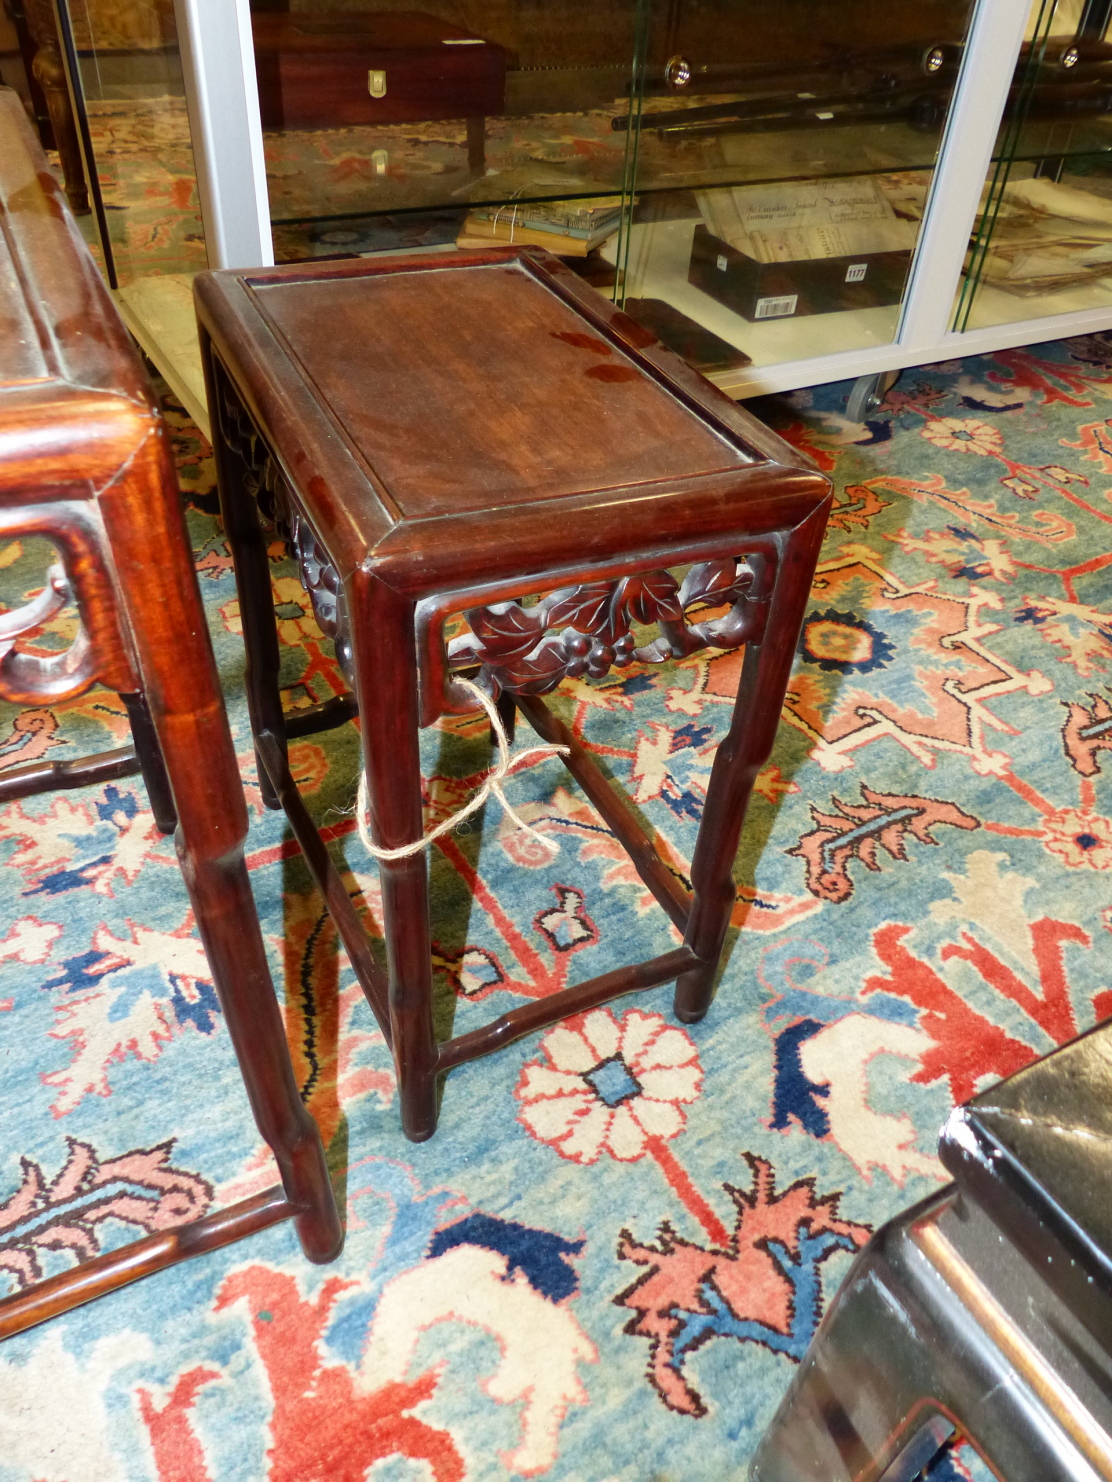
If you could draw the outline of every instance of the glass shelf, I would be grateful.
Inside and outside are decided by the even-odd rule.
[[[746,379],[743,369],[886,345],[894,339],[973,7],[968,0],[940,0],[912,8],[865,3],[843,6],[773,0],[677,0],[654,6],[636,115],[637,139],[629,237],[615,257],[625,302],[634,314],[661,314],[663,304],[706,333],[701,368],[727,387]]]
[[[701,360],[688,355],[698,368],[728,390],[744,378],[743,367],[750,364],[762,365],[837,353],[849,346],[881,346],[893,340],[900,303],[750,322],[687,280],[694,236],[702,217],[690,216],[647,223],[634,222],[631,229],[626,273],[627,307],[632,299],[636,311],[646,301],[665,302],[721,343],[703,342]],[[602,250],[613,262],[617,245]],[[741,355],[729,355],[731,347]]]
[[[1060,0],[1034,0],[1028,17],[1027,41],[1019,60],[954,307],[953,329],[965,331],[1073,312],[1099,310],[1112,304],[1112,83],[1111,4],[1089,1],[1083,6]]]
[[[348,252],[409,249],[454,243],[464,233],[499,236],[525,207],[551,202],[609,202],[594,211],[593,222],[619,216],[627,178],[630,132],[612,128],[613,117],[629,115],[640,16],[634,0],[599,6],[576,3],[538,7],[527,0],[504,0],[498,5],[463,1],[437,4],[434,14],[382,5],[297,6],[281,12],[252,7],[274,249],[278,261]]]

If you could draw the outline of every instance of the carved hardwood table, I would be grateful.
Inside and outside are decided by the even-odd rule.
[[[265,797],[285,809],[396,1062],[404,1132],[419,1141],[435,1131],[437,1074],[544,1026],[628,992],[676,980],[675,1013],[689,1023],[706,1013],[735,895],[732,870],[751,785],[771,749],[828,510],[829,481],[546,252],[516,250],[201,274],[195,287],[225,524],[234,555],[248,661],[248,693]],[[514,1009],[486,1027],[437,1044],[434,1029],[426,856],[380,861],[388,972],[384,975],[288,770],[286,739],[360,714],[373,837],[380,848],[398,850],[423,836],[418,727],[478,707],[456,676],[474,675],[508,722],[518,709],[545,741],[568,746],[567,765],[685,939],[681,947]],[[639,818],[541,698],[566,675],[603,676],[611,666],[746,645],[738,702],[710,778],[688,891],[658,856]],[[269,568],[255,501],[293,542],[320,627],[332,637],[352,690],[310,711],[283,716]],[[445,644],[445,619],[464,613],[469,631]],[[633,628],[656,623],[660,635],[640,646]],[[681,585],[667,567],[691,566]]]
[[[0,1338],[148,1273],[292,1216],[307,1256],[320,1262],[336,1256],[343,1239],[317,1130],[299,1098],[242,853],[247,814],[181,511],[168,439],[147,378],[13,91],[0,88],[0,541],[32,535],[46,537],[58,552],[41,597],[0,616],[0,699],[32,705],[58,702],[101,682],[127,701],[152,797],[164,828],[177,827],[177,851],[216,987],[259,1130],[276,1155],[284,1187],[98,1257],[0,1302]],[[130,748],[82,763],[31,766],[0,787],[0,802],[51,786],[101,781],[136,770]],[[46,657],[20,648],[19,639],[72,600],[79,611],[79,634],[69,649]]]

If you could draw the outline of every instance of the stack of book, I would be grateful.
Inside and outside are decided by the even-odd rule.
[[[467,216],[456,240],[459,247],[489,246],[494,243],[542,246],[559,255],[584,257],[617,231],[621,216],[621,197],[612,196],[579,199],[505,204],[475,207]]]

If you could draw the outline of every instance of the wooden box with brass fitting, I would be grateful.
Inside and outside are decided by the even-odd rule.
[[[252,20],[263,128],[314,128],[451,119],[478,119],[503,112],[507,52],[500,46],[431,15],[418,12],[299,12],[254,14]]]

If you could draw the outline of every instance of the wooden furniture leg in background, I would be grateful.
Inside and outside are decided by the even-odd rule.
[[[211,357],[205,352],[206,390],[213,431],[212,443],[225,533],[233,560],[245,648],[245,686],[253,737],[268,731],[286,753],[286,731],[279,683],[280,653],[274,616],[269,560],[258,509],[245,485],[246,461],[234,442],[234,431],[227,426],[227,414],[220,391],[209,371]],[[275,811],[282,807],[269,774],[256,751],[257,769],[264,806]]]
[[[485,143],[485,117],[467,117],[466,124],[469,174],[474,178],[482,177],[486,170]]]
[[[37,49],[32,65],[35,78],[41,87],[46,100],[56,147],[61,161],[66,193],[71,209],[77,214],[89,214],[90,206],[76,124],[60,49],[53,9],[52,0],[24,0],[26,20]]]
[[[128,713],[132,734],[136,765],[142,776],[157,826],[163,834],[172,834],[177,826],[177,817],[171,787],[157,734],[145,696],[142,692],[120,696]]]

